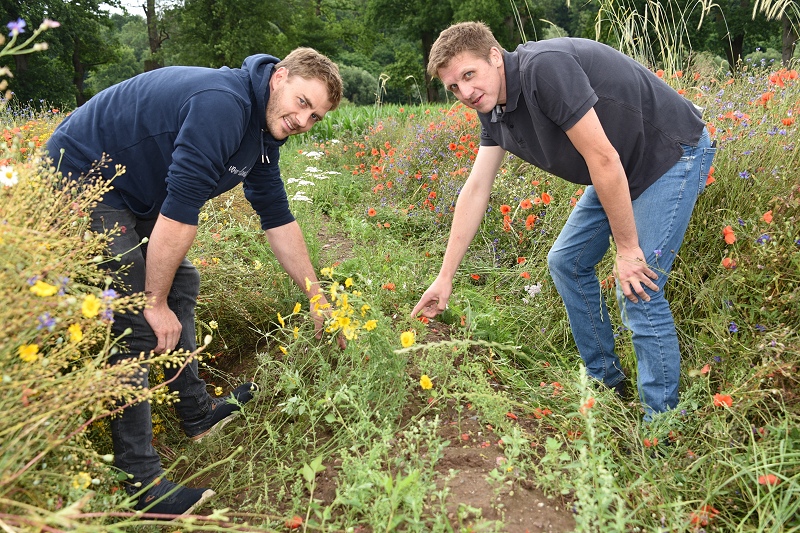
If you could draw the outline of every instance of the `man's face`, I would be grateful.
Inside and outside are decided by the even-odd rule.
[[[299,76],[290,76],[286,68],[279,68],[273,74],[270,80],[270,97],[267,105],[266,114],[267,130],[275,139],[280,140],[286,139],[290,135],[300,134],[309,131],[315,123],[319,122],[332,107],[325,84],[321,80],[313,79],[306,79]]]
[[[438,74],[446,89],[452,91],[456,98],[469,107],[483,113],[488,113],[498,104],[505,104],[506,99],[504,67],[502,52],[495,48],[491,48],[489,61],[470,52],[463,52],[453,57],[445,67],[439,69]]]

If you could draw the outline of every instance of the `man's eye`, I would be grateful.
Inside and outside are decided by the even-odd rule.
[[[306,101],[302,98],[299,98],[299,101],[301,106],[305,106],[306,105]]]
[[[317,122],[321,120],[321,117],[316,114],[312,114],[311,116],[314,121]]]

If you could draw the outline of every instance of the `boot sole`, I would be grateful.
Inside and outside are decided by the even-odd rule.
[[[238,410],[233,412],[227,417],[221,420],[216,424],[204,432],[200,434],[190,437],[190,440],[197,443],[201,442],[204,438],[210,437],[216,434],[221,430],[229,423],[235,419],[242,412]]]
[[[211,489],[206,489],[202,494],[199,500],[188,509],[176,518],[183,516],[192,514],[195,509],[196,509],[206,502],[211,499],[216,495],[215,491]]]

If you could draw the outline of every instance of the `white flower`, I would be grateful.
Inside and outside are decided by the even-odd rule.
[[[332,171],[326,171],[325,174],[334,175],[341,175],[341,172],[330,170]]]
[[[317,173],[321,172],[321,170],[315,167],[311,166],[307,167],[306,166],[305,172],[308,173]]]
[[[540,293],[542,289],[542,284],[540,283],[536,283],[538,284],[524,286],[525,291],[532,297],[533,297]]]
[[[332,144],[339,144],[341,141],[337,139],[334,139],[329,142]]]
[[[310,158],[319,159],[324,156],[323,152],[310,151],[305,153],[306,157]]]
[[[315,185],[315,183],[310,181],[304,180],[297,178],[289,178],[287,181],[288,184],[296,183],[301,186],[307,185],[311,185],[311,186]]]
[[[312,200],[308,197],[307,197],[303,191],[297,191],[291,199],[293,201],[301,201],[305,202],[312,203]]]
[[[18,182],[18,174],[11,165],[5,165],[0,168],[0,185],[2,185],[10,187],[16,185]]]

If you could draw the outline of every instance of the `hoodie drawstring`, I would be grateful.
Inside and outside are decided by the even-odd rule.
[[[268,165],[270,161],[264,150],[264,143],[263,139],[264,129],[260,130],[260,136],[261,156],[261,160],[262,164],[266,162]]]

